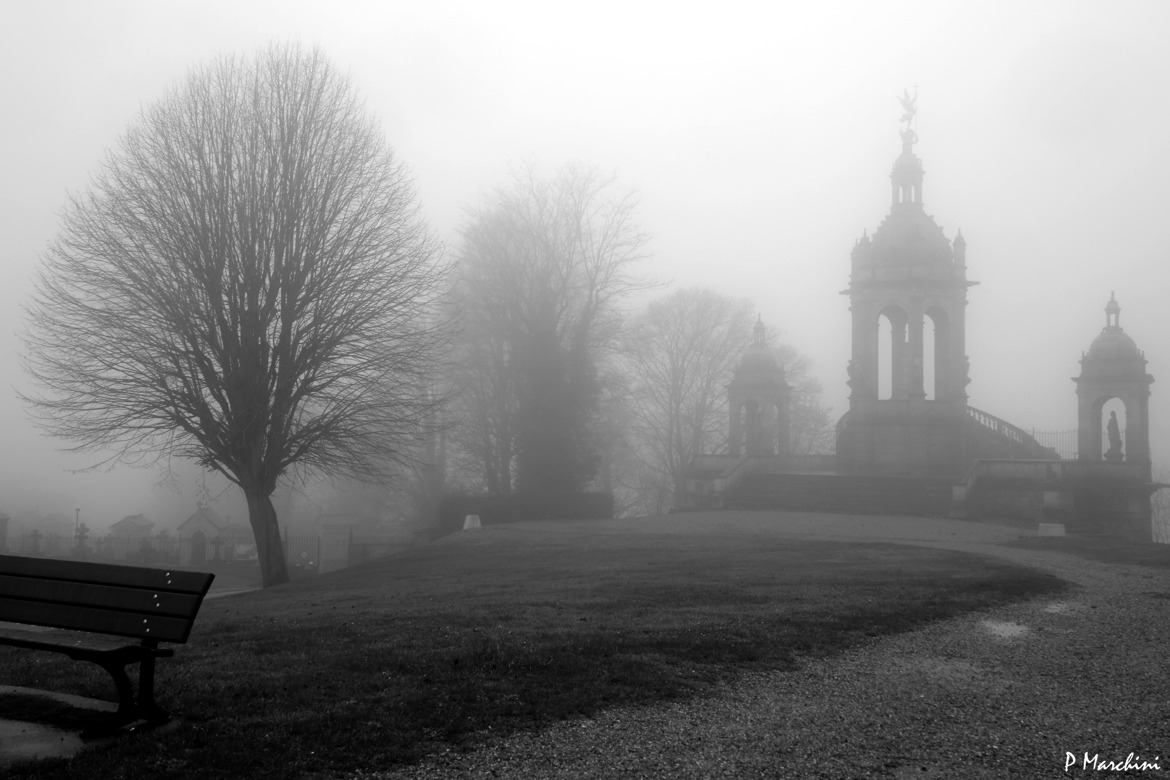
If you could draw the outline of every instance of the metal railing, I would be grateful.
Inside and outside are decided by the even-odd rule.
[[[1030,434],[1034,440],[1043,446],[1057,453],[1063,460],[1076,460],[1078,453],[1078,429],[1074,429],[1062,431],[1037,431],[1033,429]]]
[[[991,414],[975,408],[968,406],[967,410],[968,416],[986,430],[1009,443],[1011,457],[1042,460],[1049,459],[1059,459],[1060,455],[1053,449],[1042,444],[1026,431]]]

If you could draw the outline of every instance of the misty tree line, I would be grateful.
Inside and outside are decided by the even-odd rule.
[[[568,166],[546,180],[527,167],[472,212],[455,251],[446,254],[422,220],[408,175],[352,86],[319,51],[276,45],[252,58],[227,57],[195,70],[170,94],[143,109],[81,194],[72,196],[39,271],[24,338],[26,368],[36,387],[23,397],[40,428],[110,462],[148,463],[174,456],[191,460],[237,484],[246,499],[265,586],[288,580],[273,494],[279,484],[318,473],[387,486],[425,518],[445,490],[568,493],[595,487],[617,493],[626,512],[662,511],[680,488],[690,455],[718,450],[724,433],[723,389],[754,320],[750,304],[696,289],[665,295],[638,313],[625,311],[631,294],[645,288],[635,272],[648,240],[635,221],[635,198],[592,167]],[[777,347],[796,393],[794,442],[809,451],[824,447],[830,424],[807,360],[789,347]]]
[[[647,239],[636,223],[634,194],[594,168],[570,165],[543,179],[529,165],[514,174],[511,184],[494,192],[471,215],[458,243],[451,307],[458,315],[450,372],[444,377],[446,430],[432,435],[442,438],[441,461],[431,461],[433,490],[472,493],[571,493],[596,489],[614,494],[619,513],[644,514],[668,511],[684,489],[692,456],[726,451],[727,423],[726,385],[750,340],[757,313],[752,303],[695,287],[660,295],[639,311],[626,310],[630,295],[648,289],[636,273]],[[797,453],[828,452],[832,447],[831,411],[821,403],[822,387],[810,372],[812,360],[773,338],[775,353],[793,387],[792,446]]]

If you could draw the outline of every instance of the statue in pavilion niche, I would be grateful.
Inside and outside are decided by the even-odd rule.
[[[1104,456],[1104,460],[1119,461],[1123,459],[1122,448],[1122,439],[1116,412],[1114,411],[1110,413],[1110,418],[1106,427],[1109,447]]]

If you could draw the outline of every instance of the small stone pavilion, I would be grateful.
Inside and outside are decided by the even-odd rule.
[[[1120,307],[1113,294],[1105,308],[1106,325],[1081,358],[1081,374],[1074,378],[1078,400],[1078,458],[1082,460],[1139,463],[1147,466],[1146,479],[1150,479],[1149,400],[1153,377],[1146,372],[1145,355],[1119,325]],[[1126,422],[1123,441],[1120,429],[1116,429],[1113,443],[1103,441],[1103,409],[1108,400],[1119,399],[1124,406]]]
[[[768,345],[766,331],[762,319],[758,318],[751,342],[745,350],[727,387],[728,423],[728,445],[726,453],[699,455],[693,458],[689,469],[687,495],[675,497],[676,508],[683,509],[720,506],[723,496],[732,485],[749,472],[777,472],[790,465],[790,412],[791,388],[787,382],[783,368]]]
[[[785,380],[784,371],[767,345],[765,327],[759,318],[754,329],[752,344],[745,352],[727,388],[729,415],[729,453],[734,459],[744,455],[755,457],[786,457],[789,450],[789,415],[791,388]]]
[[[955,487],[954,515],[961,517],[987,517],[1039,522],[1041,530],[1120,536],[1141,542],[1152,540],[1150,496],[1159,486],[1151,482],[1148,405],[1153,377],[1146,372],[1146,357],[1119,325],[1120,307],[1113,295],[1105,308],[1106,325],[1081,358],[1081,374],[1075,378],[1078,403],[1078,452],[1075,460],[1034,461],[1014,459],[976,459],[966,479]],[[1113,414],[1108,422],[1103,419],[1105,404],[1115,399],[1121,402],[1125,417],[1124,433]]]

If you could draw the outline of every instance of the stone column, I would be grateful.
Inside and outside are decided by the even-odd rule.
[[[907,364],[908,372],[908,396],[912,399],[921,400],[925,398],[923,376],[925,369],[923,327],[923,314],[915,309],[910,315],[909,326],[909,351]]]
[[[908,360],[906,336],[906,323],[900,319],[896,322],[891,318],[891,343],[890,356],[891,368],[891,398],[897,400],[905,399],[909,393],[908,368]]]
[[[776,454],[776,426],[777,408],[770,399],[760,399],[759,426],[759,456],[771,456]]]
[[[1143,388],[1136,389],[1129,397],[1123,399],[1126,409],[1125,458],[1127,462],[1144,464],[1149,471],[1151,460],[1149,437],[1149,420],[1148,415],[1150,391],[1148,384]]]
[[[758,456],[759,416],[759,408],[750,402],[745,402],[743,406],[744,411],[742,424],[744,441],[744,454],[750,457]]]
[[[733,397],[729,399],[729,454],[733,457],[737,458],[741,455],[742,435],[742,427],[741,423],[742,409],[742,404],[739,398]]]
[[[879,335],[878,320],[873,314],[871,308],[858,301],[854,301],[851,307],[852,317],[852,367],[850,400],[876,399],[878,392],[878,339]]]
[[[950,344],[950,329],[949,318],[943,317],[940,321],[933,318],[935,342],[934,351],[934,397],[936,401],[946,401],[951,399],[954,382],[954,361]]]
[[[1095,398],[1091,398],[1087,392],[1078,392],[1078,460],[1098,461],[1102,459],[1101,421],[1101,408],[1103,404],[1097,404]]]

